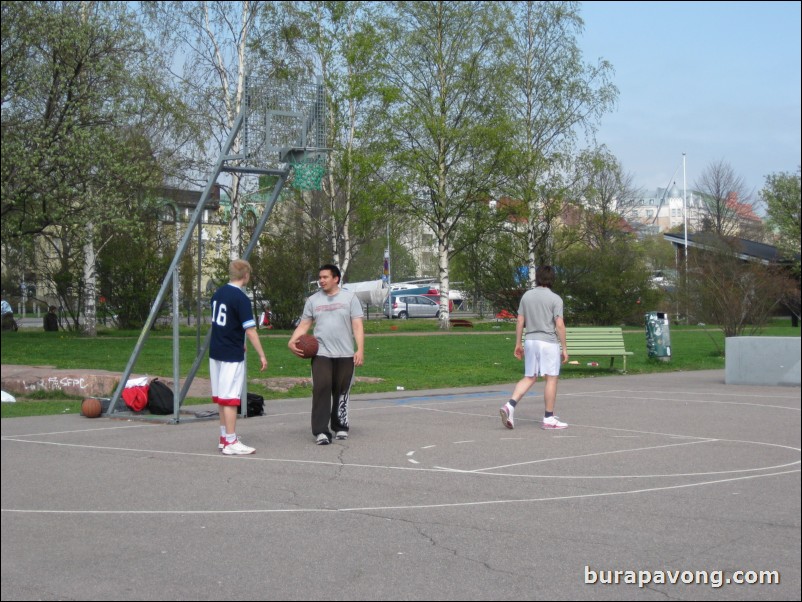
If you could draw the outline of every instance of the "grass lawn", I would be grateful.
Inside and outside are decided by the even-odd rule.
[[[407,390],[514,383],[522,376],[522,363],[513,357],[514,324],[476,320],[474,328],[455,328],[449,333],[439,333],[436,320],[368,320],[366,324],[365,365],[357,370],[357,375],[384,379],[379,383],[356,383],[352,390],[355,394],[396,390],[399,385]],[[17,332],[3,332],[0,359],[3,364],[52,366],[57,369],[99,369],[122,372],[126,366],[140,333],[136,331],[103,331],[94,339],[67,332],[48,333],[32,329],[22,329]],[[624,328],[625,347],[635,354],[627,359],[628,374],[724,368],[724,338],[721,332],[711,327],[671,326],[672,357],[668,363],[647,357],[645,328]],[[310,376],[309,362],[295,357],[287,348],[290,331],[261,330],[260,334],[269,363],[266,373],[258,373],[258,359],[254,353],[248,353],[249,378]],[[80,412],[80,400],[52,390],[17,396],[18,402],[2,404],[2,417]],[[134,372],[172,378],[172,330],[158,330],[151,333],[134,367]],[[609,368],[609,358],[581,357],[579,365],[564,365],[560,378],[582,378],[619,374],[622,366],[620,358]],[[182,328],[179,348],[181,376],[186,376],[197,353],[197,334],[194,329]],[[309,387],[295,387],[288,392],[272,392],[256,384],[249,384],[249,391],[260,393],[267,399],[312,396]],[[792,328],[788,319],[763,329],[759,334],[766,336],[800,336],[800,328]],[[201,361],[198,377],[208,378],[208,361]],[[188,398],[184,404],[209,403],[209,399]],[[586,366],[596,358],[599,367]]]

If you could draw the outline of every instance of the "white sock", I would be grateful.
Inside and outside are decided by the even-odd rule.
[[[237,439],[236,434],[230,434],[226,433],[225,435],[226,441],[229,444],[234,443]]]
[[[220,425],[220,436],[225,438],[226,434],[225,426]]]

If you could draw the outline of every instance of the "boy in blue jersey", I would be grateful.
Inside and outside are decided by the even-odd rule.
[[[212,314],[212,325],[209,355],[213,402],[219,405],[220,427],[220,436],[218,448],[226,455],[247,455],[255,452],[254,448],[244,445],[237,437],[235,431],[237,412],[246,377],[245,354],[245,336],[249,339],[259,356],[262,372],[266,369],[268,363],[259,340],[250,302],[242,289],[250,280],[251,266],[246,260],[238,259],[231,262],[229,268],[230,282],[216,291],[211,300]]]

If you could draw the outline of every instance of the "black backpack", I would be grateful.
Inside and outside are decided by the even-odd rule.
[[[247,393],[247,416],[250,417],[264,415],[264,398],[260,395],[252,393]]]
[[[148,403],[147,407],[151,414],[165,415],[174,413],[174,397],[172,388],[165,384],[157,378],[150,382],[148,394]]]

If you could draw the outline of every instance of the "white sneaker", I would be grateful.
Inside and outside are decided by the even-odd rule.
[[[502,424],[509,429],[514,429],[513,414],[513,410],[505,404],[505,406],[503,406],[499,409],[499,413],[501,417]]]
[[[346,431],[337,431],[335,434],[335,439],[338,440],[347,440],[348,438],[348,432]]]
[[[561,422],[557,416],[553,416],[548,418],[544,418],[542,423],[541,428],[545,430],[564,429],[568,427],[567,423]]]
[[[319,445],[328,445],[330,442],[328,435],[325,433],[321,433],[317,436],[316,440],[316,444]]]
[[[250,447],[245,445],[238,439],[231,443],[227,443],[221,452],[225,455],[247,455],[255,453],[255,448]]]

